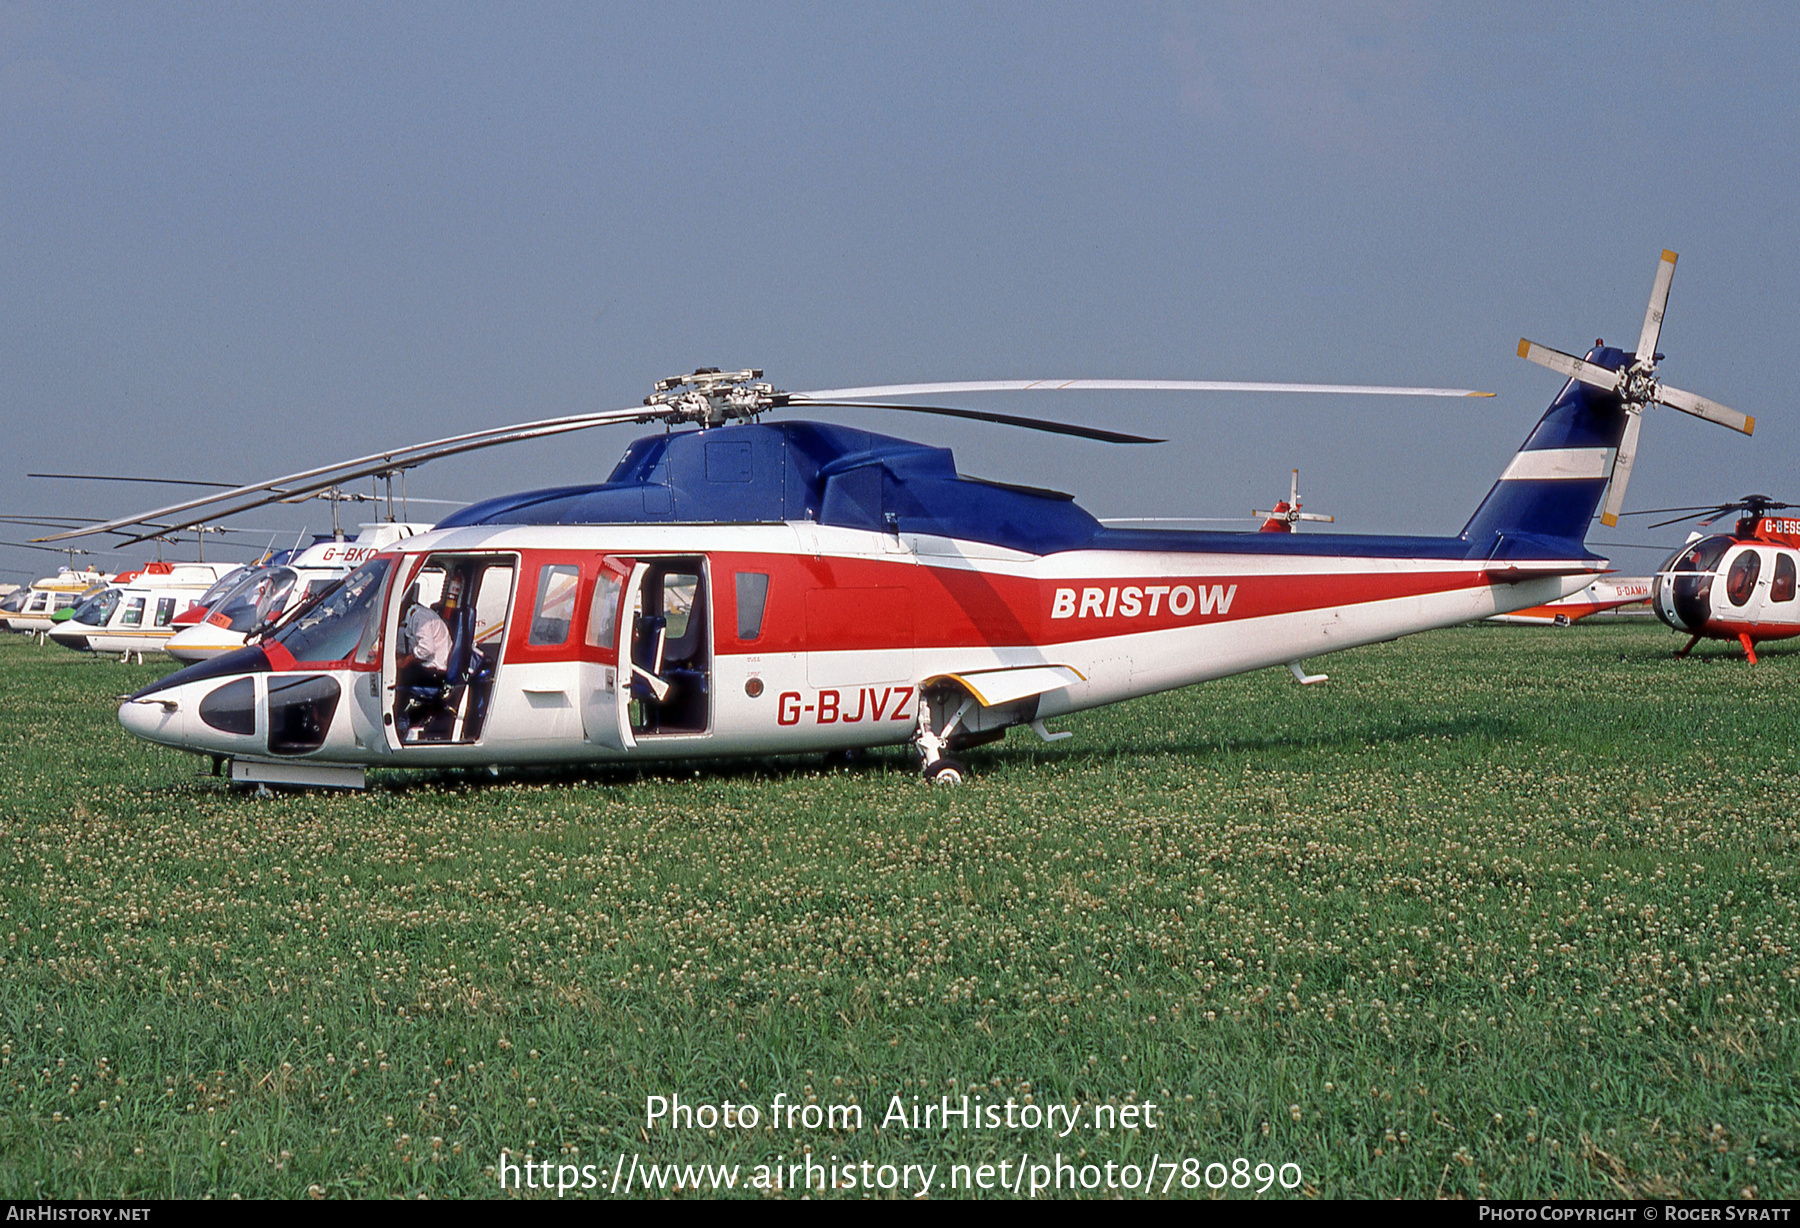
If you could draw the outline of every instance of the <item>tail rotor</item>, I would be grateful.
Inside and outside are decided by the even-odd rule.
[[[1696,394],[1662,384],[1655,375],[1661,355],[1656,352],[1677,255],[1665,249],[1659,263],[1638,345],[1629,362],[1615,370],[1521,338],[1518,355],[1587,385],[1617,394],[1628,416],[1602,508],[1601,523],[1610,527],[1617,524],[1637,449],[1643,410],[1654,402],[1749,435],[1754,431],[1755,419]]]

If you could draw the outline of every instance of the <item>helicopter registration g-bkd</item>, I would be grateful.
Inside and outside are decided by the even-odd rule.
[[[1800,636],[1800,600],[1796,600],[1796,580],[1800,568],[1800,520],[1766,514],[1791,506],[1754,494],[1738,502],[1707,509],[1659,509],[1710,513],[1705,525],[1725,513],[1740,512],[1733,533],[1704,536],[1696,532],[1663,566],[1653,580],[1652,606],[1660,620],[1691,637],[1677,655],[1686,656],[1702,637],[1738,642],[1750,664],[1756,664],[1755,643]]]
[[[280,619],[283,615],[342,579],[354,568],[399,540],[427,530],[432,526],[392,522],[363,524],[356,538],[349,541],[327,539],[281,561],[235,573],[230,588],[205,602],[201,615],[180,626],[183,616],[177,615],[178,631],[161,646],[172,658],[189,663],[209,659],[242,647],[250,634]]]
[[[853,406],[950,414],[1123,444],[1156,441],[1067,424],[939,405],[893,404],[894,398],[1056,388],[1322,391],[1318,386],[1139,381],[1010,381],[778,392],[753,371],[704,372],[662,381],[643,406],[496,428],[270,480],[139,517],[173,524],[492,444],[632,420],[700,428],[637,439],[603,483],[528,492],[479,502],[375,555],[324,597],[244,648],[177,672],[125,700],[119,718],[137,736],[230,763],[233,781],[360,786],[365,768],[567,764],[808,752],[912,743],[930,780],[959,782],[965,769],[951,756],[1021,725],[1050,740],[1047,720],[1126,699],[1279,664],[1304,677],[1303,659],[1551,602],[1588,586],[1609,564],[1583,544],[1589,521],[1609,488],[1621,500],[1642,410],[1657,401],[1748,431],[1749,419],[1654,381],[1655,347],[1674,257],[1666,254],[1636,354],[1598,344],[1582,359],[1522,343],[1522,353],[1572,375],[1458,535],[1431,537],[1196,531],[1107,527],[1059,492],[988,482],[959,473],[948,450],[823,422],[759,420],[783,408]],[[1472,395],[1456,389],[1385,389],[1392,394]]]

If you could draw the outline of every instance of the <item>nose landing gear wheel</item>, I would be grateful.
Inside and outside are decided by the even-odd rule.
[[[968,771],[966,766],[955,760],[947,757],[941,757],[924,769],[925,779],[936,785],[955,786],[963,784]]]

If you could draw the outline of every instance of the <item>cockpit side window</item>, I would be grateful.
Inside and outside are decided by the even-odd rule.
[[[275,632],[270,639],[282,645],[297,661],[326,662],[344,660],[357,653],[360,645],[367,652],[380,623],[375,616],[393,558],[380,556],[362,565],[321,601]]]
[[[1686,546],[1665,565],[1664,570],[1672,572],[1710,572],[1714,570],[1732,543],[1732,538],[1722,535],[1716,535],[1699,540]]]
[[[74,620],[90,626],[105,626],[109,621],[121,598],[121,589],[109,588],[79,605],[73,616]]]

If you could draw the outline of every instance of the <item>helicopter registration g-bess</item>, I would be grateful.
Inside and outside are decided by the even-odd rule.
[[[1659,509],[1710,513],[1705,525],[1723,514],[1740,513],[1732,534],[1694,535],[1654,576],[1652,605],[1660,620],[1691,637],[1677,655],[1686,656],[1702,637],[1739,642],[1750,664],[1756,664],[1755,643],[1800,636],[1800,602],[1797,598],[1797,577],[1800,573],[1800,520],[1766,514],[1792,506],[1755,494],[1740,501],[1708,509]]]
[[[576,763],[809,752],[912,743],[928,778],[955,783],[965,771],[952,754],[1023,725],[1052,740],[1045,721],[1087,708],[1278,664],[1304,678],[1304,658],[1546,603],[1581,589],[1609,566],[1582,542],[1604,492],[1622,498],[1642,410],[1653,400],[1748,430],[1744,416],[1654,382],[1655,346],[1674,257],[1666,254],[1637,354],[1597,345],[1582,359],[1532,346],[1528,355],[1572,376],[1458,536],[1414,537],[1132,529],[1104,526],[1064,494],[963,476],[947,450],[837,425],[759,419],[784,407],[852,406],[950,414],[1117,443],[1157,442],[1136,436],[961,408],[890,404],[894,397],[1055,388],[1321,391],[1472,395],[1464,391],[1140,381],[1018,381],[777,392],[754,371],[697,373],[662,382],[643,406],[481,431],[272,480],[139,517],[178,523],[479,447],[624,421],[695,425],[633,442],[606,482],[494,498],[451,515],[433,531],[394,543],[252,645],[175,673],[124,701],[120,721],[143,738],[230,761],[233,780],[358,786],[367,767]],[[444,649],[433,669],[420,662],[433,635]]]

